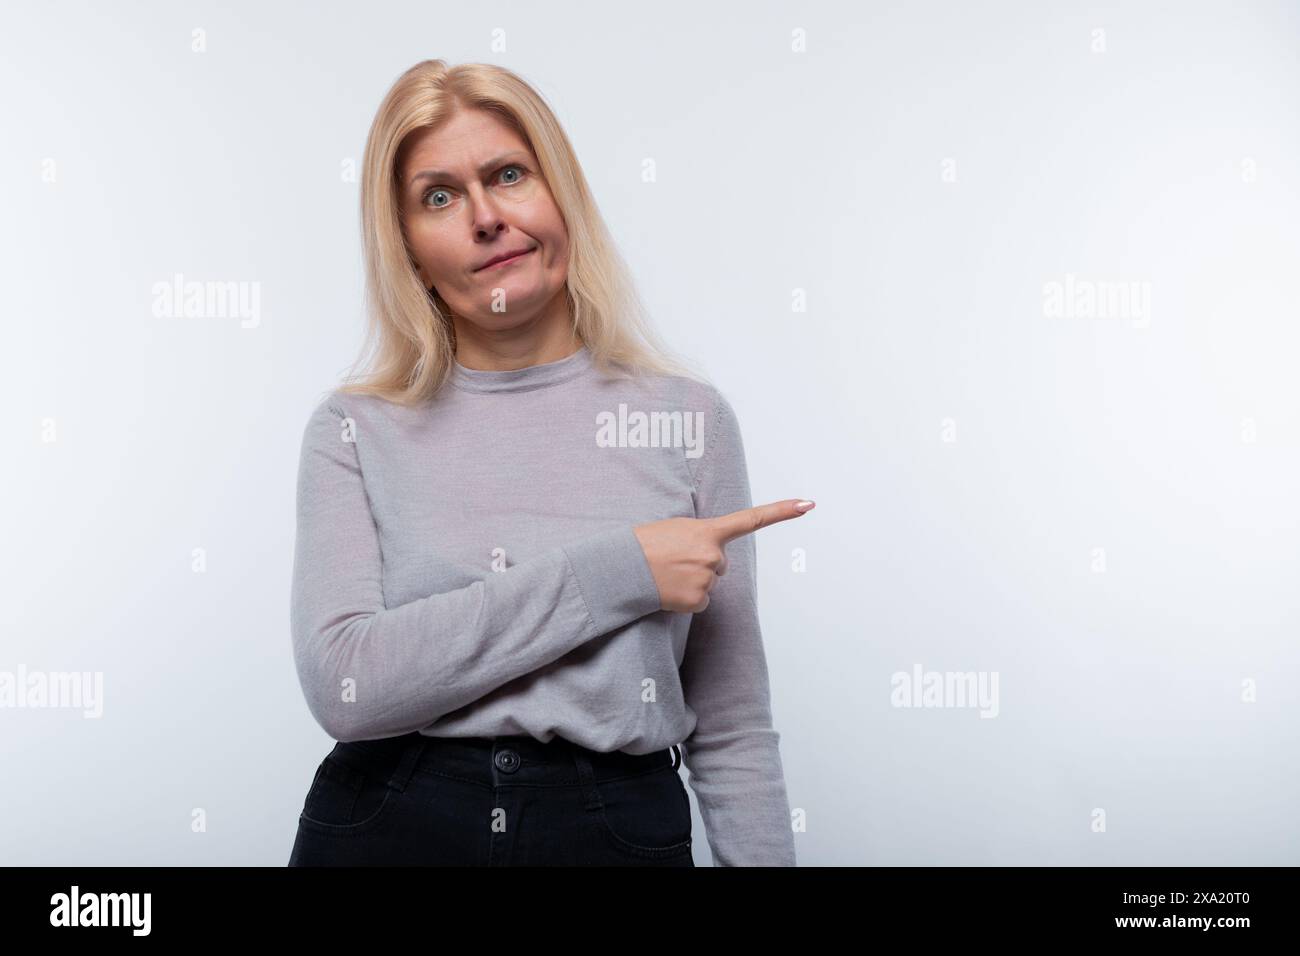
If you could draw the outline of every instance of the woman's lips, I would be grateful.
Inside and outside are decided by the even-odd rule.
[[[480,271],[488,271],[509,265],[520,261],[528,255],[532,253],[536,249],[531,249],[510,258],[498,261],[479,270]]]

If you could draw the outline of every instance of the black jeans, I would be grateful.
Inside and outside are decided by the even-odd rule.
[[[289,865],[447,865],[451,866],[582,865],[693,866],[690,801],[679,775],[680,752],[676,747],[644,755],[594,752],[557,736],[545,744],[530,736],[435,738],[414,733],[399,737],[337,744],[319,765],[303,807]]]

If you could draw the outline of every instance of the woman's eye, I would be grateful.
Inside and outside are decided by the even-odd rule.
[[[428,191],[424,196],[424,202],[436,208],[443,208],[450,203],[450,195],[446,189],[436,188]],[[520,181],[525,171],[523,167],[513,164],[502,168],[500,175],[508,175],[512,173],[515,177],[504,184],[512,185]],[[445,202],[439,202],[434,198],[440,195],[446,197]]]

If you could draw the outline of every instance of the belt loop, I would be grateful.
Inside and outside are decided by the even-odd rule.
[[[430,739],[417,731],[412,734],[410,740],[406,742],[398,765],[387,783],[389,787],[399,792],[404,791],[426,746]]]
[[[603,804],[595,781],[594,770],[585,748],[575,743],[570,742],[570,748],[586,798],[585,809],[589,811],[603,809]]]
[[[671,750],[674,756],[673,770],[677,771],[681,763],[681,753],[679,747],[676,745],[672,745]]]

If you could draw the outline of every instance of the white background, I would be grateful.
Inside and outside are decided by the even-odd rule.
[[[14,864],[285,864],[311,773],[332,744],[308,714],[293,667],[287,621],[297,459],[305,416],[356,355],[362,327],[357,183],[347,180],[381,96],[403,69],[424,58],[502,63],[534,83],[557,111],[663,336],[705,366],[741,418],[755,502],[811,496],[818,509],[760,534],[760,604],[790,802],[806,814],[799,864],[1298,864],[1300,396],[1296,373],[1300,231],[1300,16],[1294,3],[566,3],[154,4],[33,3],[11,11],[0,44],[3,325],[9,362],[1,393],[9,423],[3,482],[3,670],[103,672],[103,717],[57,708],[0,710],[0,862]],[[890,676],[918,665],[928,670],[998,672],[1000,713],[891,707]],[[258,283],[261,320],[155,318],[152,287],[173,278]],[[1075,278],[1150,284],[1149,321],[1045,315],[1044,285]],[[710,858],[697,814],[697,864]],[[791,571],[793,549],[806,549],[807,571]],[[206,812],[207,832],[191,832],[193,809]]]

